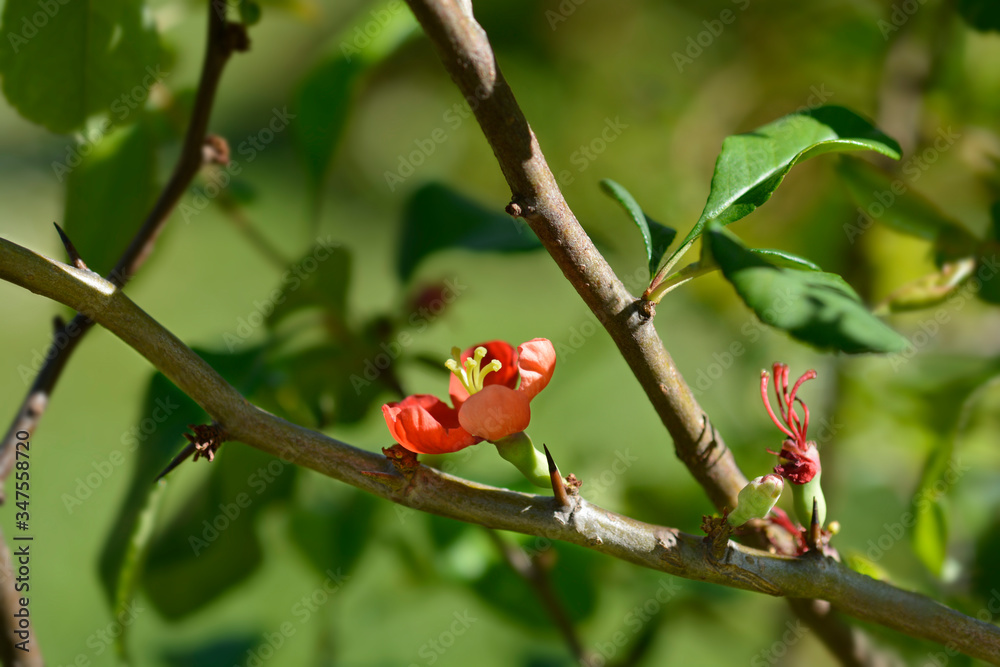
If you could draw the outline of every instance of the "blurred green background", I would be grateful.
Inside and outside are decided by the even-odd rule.
[[[672,453],[672,443],[610,340],[544,252],[493,254],[454,249],[428,256],[405,284],[397,276],[397,258],[407,202],[427,183],[440,182],[498,214],[510,193],[476,123],[448,112],[462,101],[427,41],[398,2],[263,2],[249,53],[235,55],[224,75],[209,130],[227,138],[244,167],[229,191],[193,216],[176,212],[153,256],[127,290],[131,298],[189,345],[222,355],[237,334],[238,367],[262,364],[256,386],[269,410],[322,423],[323,432],[374,452],[391,443],[377,405],[397,398],[384,374],[360,408],[334,392],[346,379],[323,377],[342,362],[267,366],[324,337],[350,341],[372,359],[402,331],[413,335],[391,373],[406,392],[445,395],[446,376],[424,362],[483,340],[549,337],[561,352],[553,382],[534,402],[531,437],[549,446],[564,473],[576,473],[586,499],[619,512],[696,533],[711,504]],[[802,107],[838,103],[868,116],[904,146],[904,162],[932,146],[940,128],[953,128],[959,140],[903,182],[980,235],[999,190],[1000,36],[969,29],[950,3],[927,0],[894,31],[888,2],[636,2],[479,0],[475,11],[575,213],[635,294],[648,276],[639,236],[596,183],[610,177],[628,188],[650,216],[685,233],[702,210],[721,141]],[[214,464],[185,464],[168,478],[156,524],[153,555],[126,628],[132,661],[144,665],[571,665],[574,661],[530,589],[508,569],[485,530],[403,510],[307,471],[283,469],[259,496],[251,474],[269,460],[239,444],[229,444]],[[941,305],[950,321],[921,339],[937,309],[889,319],[920,348],[908,357],[850,357],[818,353],[762,326],[717,274],[674,291],[659,307],[656,327],[748,477],[768,472],[781,439],[759,403],[759,371],[777,361],[820,374],[800,394],[810,404],[823,457],[830,516],[843,526],[833,545],[871,572],[976,615],[1000,589],[995,567],[1000,511],[997,391],[990,383],[1000,346],[997,308],[970,298]],[[32,441],[32,620],[48,665],[115,664],[117,624],[97,573],[101,552],[120,518],[140,451],[127,436],[170,390],[157,384],[147,398],[152,372],[147,362],[105,331],[94,330],[76,352]],[[505,534],[547,561],[584,647],[614,664],[835,664],[811,633],[784,643],[790,609],[781,601],[651,573],[578,549]],[[797,165],[768,205],[734,227],[753,246],[789,249],[845,276],[870,304],[935,268],[927,244],[875,226],[852,241],[844,226],[858,223],[858,210],[836,177],[837,156]],[[65,256],[51,223],[65,219],[66,189],[52,168],[78,140],[46,131],[0,103],[2,237],[54,258]],[[317,238],[330,238],[351,253],[350,285],[340,320],[306,309],[243,340],[239,330],[285,274],[244,230],[248,225],[287,261],[308,255]],[[277,109],[299,114],[304,79],[350,50],[359,47],[342,137],[317,191],[296,138],[296,118],[249,161],[236,148],[269,125]],[[205,18],[201,2],[150,2],[168,72],[146,105],[168,119],[187,108],[202,60]],[[67,309],[2,283],[0,403],[11,418],[29,384],[23,373],[48,346],[52,316]],[[886,538],[919,492],[928,461],[954,461],[962,474],[940,499],[936,534]],[[244,491],[256,502],[195,559],[182,528],[194,502],[203,502],[213,516]],[[514,470],[482,444],[461,454],[424,461],[477,481],[528,490]],[[424,327],[407,321],[415,294],[446,279],[464,286],[459,297]],[[907,664],[924,664],[938,648],[871,627],[877,642],[901,651]],[[433,136],[434,148],[402,183],[387,184],[386,175]],[[166,121],[154,176],[162,185],[180,148]],[[168,454],[180,449],[178,424],[167,423],[150,437]],[[110,208],[146,209],[141,192],[113,189]],[[226,570],[246,573],[216,595],[192,601]],[[78,224],[81,247],[103,238],[96,213]],[[367,52],[354,31],[393,17]],[[591,160],[584,151],[610,124],[618,129]],[[703,33],[712,37],[690,64],[678,59]],[[10,539],[14,507],[8,504],[0,523]],[[939,569],[926,566],[936,549],[945,551]],[[709,34],[722,16],[734,18],[716,35]],[[338,586],[327,572],[348,575]]]

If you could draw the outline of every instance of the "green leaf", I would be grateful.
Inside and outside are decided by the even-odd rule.
[[[716,163],[708,200],[699,219],[668,263],[683,254],[702,233],[707,223],[716,220],[725,226],[748,215],[768,200],[788,172],[796,163],[821,154],[837,151],[872,150],[895,159],[900,158],[900,149],[897,143],[877,129],[866,119],[843,107],[825,106],[791,114],[747,133],[728,137],[724,142]]]
[[[421,261],[439,251],[451,248],[462,248],[475,251],[519,252],[542,248],[537,238],[526,224],[513,220],[510,216],[484,208],[475,202],[460,195],[444,185],[432,183],[422,187],[413,194],[405,210],[397,261],[397,274],[404,283],[410,279]]]
[[[603,190],[620,204],[641,232],[646,250],[648,264],[651,277],[655,274],[663,256],[676,236],[676,230],[656,222],[644,214],[641,208],[629,192],[619,184],[609,179],[603,179],[600,183]]]
[[[1000,358],[950,355],[925,355],[912,360],[899,372],[889,389],[896,395],[910,398],[909,412],[899,417],[910,423],[922,423],[936,438],[912,500],[912,506],[916,521],[912,537],[914,550],[924,565],[936,576],[940,576],[946,555],[948,534],[947,493],[964,475],[968,469],[954,454],[961,432],[961,427],[982,388],[1000,376]],[[925,328],[926,335],[933,335],[934,331]]]
[[[927,569],[939,578],[947,555],[948,523],[942,497],[926,496],[923,502],[917,502],[915,509],[915,523],[912,535],[912,541],[914,552]]]
[[[123,612],[127,603],[134,597],[145,568],[164,489],[169,482],[154,483],[155,479],[179,451],[188,424],[203,422],[208,415],[161,374],[155,373],[151,379],[136,426],[122,436],[120,453],[127,458],[134,451],[135,464],[130,485],[100,555],[99,572],[103,590],[115,615]],[[259,348],[239,354],[221,354],[199,351],[199,355],[246,395],[256,386],[260,375]]]
[[[196,612],[245,580],[258,568],[263,559],[263,548],[256,534],[256,519],[267,506],[289,497],[295,477],[295,466],[257,450],[234,443],[227,443],[212,462],[210,478],[194,493],[170,523],[152,542],[142,581],[145,593],[153,606],[168,619],[178,619]]]
[[[774,249],[748,249],[749,251],[762,258],[766,261],[776,266],[799,270],[822,272],[822,268],[816,264],[809,260],[785,251]]]
[[[935,244],[937,264],[968,256],[973,253],[979,241],[959,223],[949,218],[934,204],[912,189],[899,178],[894,178],[887,172],[863,160],[844,157],[838,167],[838,171],[844,182],[851,197],[860,209],[858,220],[854,223],[847,223],[844,228],[851,243],[867,229],[867,223],[871,220],[877,221],[901,233],[930,241]]]
[[[958,0],[957,7],[958,12],[970,27],[982,32],[991,31],[1000,31],[1000,8],[994,0]]]
[[[359,17],[357,22],[332,41],[337,48],[322,59],[303,79],[295,96],[296,121],[293,125],[293,137],[305,164],[310,193],[317,211],[329,167],[344,134],[353,100],[363,74],[395,51],[415,30],[417,24],[403,3],[384,9],[376,22],[379,31],[372,37],[364,31],[374,20],[368,11]]]
[[[374,534],[373,526],[375,514],[379,501],[374,495],[351,488],[343,501],[335,504],[328,502],[315,507],[296,507],[291,516],[289,527],[291,539],[318,573],[322,574],[331,568],[342,568],[345,573],[351,571],[367,545],[369,537]]]
[[[317,239],[316,245],[305,255],[294,263],[283,273],[282,282],[278,289],[280,296],[273,299],[273,310],[268,317],[268,325],[274,327],[290,314],[307,307],[320,307],[338,323],[346,322],[348,289],[351,272],[351,255],[348,249],[333,242],[331,236],[324,239]]]
[[[839,275],[812,271],[803,271],[777,266],[749,250],[730,232],[714,221],[705,233],[705,247],[744,302],[768,325],[786,331],[795,338],[818,348],[854,353],[900,351],[908,345],[907,340],[868,311],[852,288]]]
[[[114,266],[148,213],[157,193],[156,168],[157,137],[148,118],[144,116],[143,120],[130,126],[116,129],[99,141],[77,167],[71,170],[66,178],[66,198],[63,227],[89,268],[105,276]]]
[[[8,100],[24,117],[57,133],[67,133],[81,127],[89,116],[111,111],[119,118],[127,116],[132,108],[143,104],[154,82],[170,74],[158,71],[162,64],[157,35],[151,12],[141,0],[102,0],[98,2],[70,2],[40,3],[36,0],[8,0],[5,5],[0,30],[5,37],[0,43],[0,72],[3,92]]]

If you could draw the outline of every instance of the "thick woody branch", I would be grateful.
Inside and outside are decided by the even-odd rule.
[[[274,416],[250,404],[212,368],[112,284],[93,273],[45,258],[0,238],[0,278],[60,302],[88,315],[138,352],[208,412],[234,439],[404,506],[479,525],[571,542],[640,566],[687,578],[771,595],[798,598],[823,598],[840,611],[917,637],[943,643],[969,655],[1000,665],[1000,628],[962,614],[924,596],[871,579],[821,555],[797,558],[775,555],[730,542],[719,559],[701,538],[670,528],[648,524],[602,509],[577,496],[572,506],[564,507],[551,497],[519,493],[474,483],[422,466],[403,476],[385,457],[353,447]]]

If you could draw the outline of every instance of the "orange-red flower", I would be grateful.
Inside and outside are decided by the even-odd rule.
[[[524,430],[530,421],[530,402],[550,381],[555,365],[555,351],[551,342],[545,339],[533,339],[515,349],[504,341],[491,341],[468,349],[460,354],[457,348],[453,349],[453,357],[445,364],[452,372],[449,391],[454,408],[431,395],[415,395],[383,406],[383,413],[390,432],[396,441],[414,453],[437,454],[453,452],[485,440],[496,441]]]

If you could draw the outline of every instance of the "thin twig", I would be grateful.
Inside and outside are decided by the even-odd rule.
[[[499,533],[493,530],[487,530],[488,534],[507,564],[529,585],[564,639],[576,663],[584,667],[591,667],[594,663],[593,656],[586,651],[567,612],[552,585],[547,570],[537,559],[530,556],[520,547],[503,538]]]
[[[713,558],[703,539],[671,528],[647,524],[591,504],[579,496],[573,496],[574,506],[569,512],[551,497],[523,494],[471,482],[419,465],[402,476],[386,457],[354,447],[279,418],[251,404],[202,359],[110,283],[93,274],[38,255],[0,237],[0,278],[92,316],[98,323],[133,348],[205,410],[233,439],[404,506],[479,525],[565,541],[644,567],[686,578],[782,597],[824,599],[841,612],[917,637],[948,645],[951,649],[1000,665],[1000,627],[969,617],[929,598],[862,575],[816,551],[802,557],[779,556],[730,541],[719,558]]]
[[[224,66],[234,51],[245,51],[249,45],[245,28],[240,24],[226,22],[226,0],[211,0],[208,5],[208,33],[206,50],[198,89],[181,153],[172,175],[144,222],[108,276],[108,280],[119,287],[124,286],[146,260],[175,206],[190,184],[203,162],[203,145],[217,88]],[[24,431],[33,434],[48,404],[48,400],[70,356],[94,323],[85,314],[79,313],[56,334],[46,355],[45,361],[20,407],[0,446],[0,484],[9,475],[13,465],[17,432]],[[0,503],[5,497],[0,487]]]

